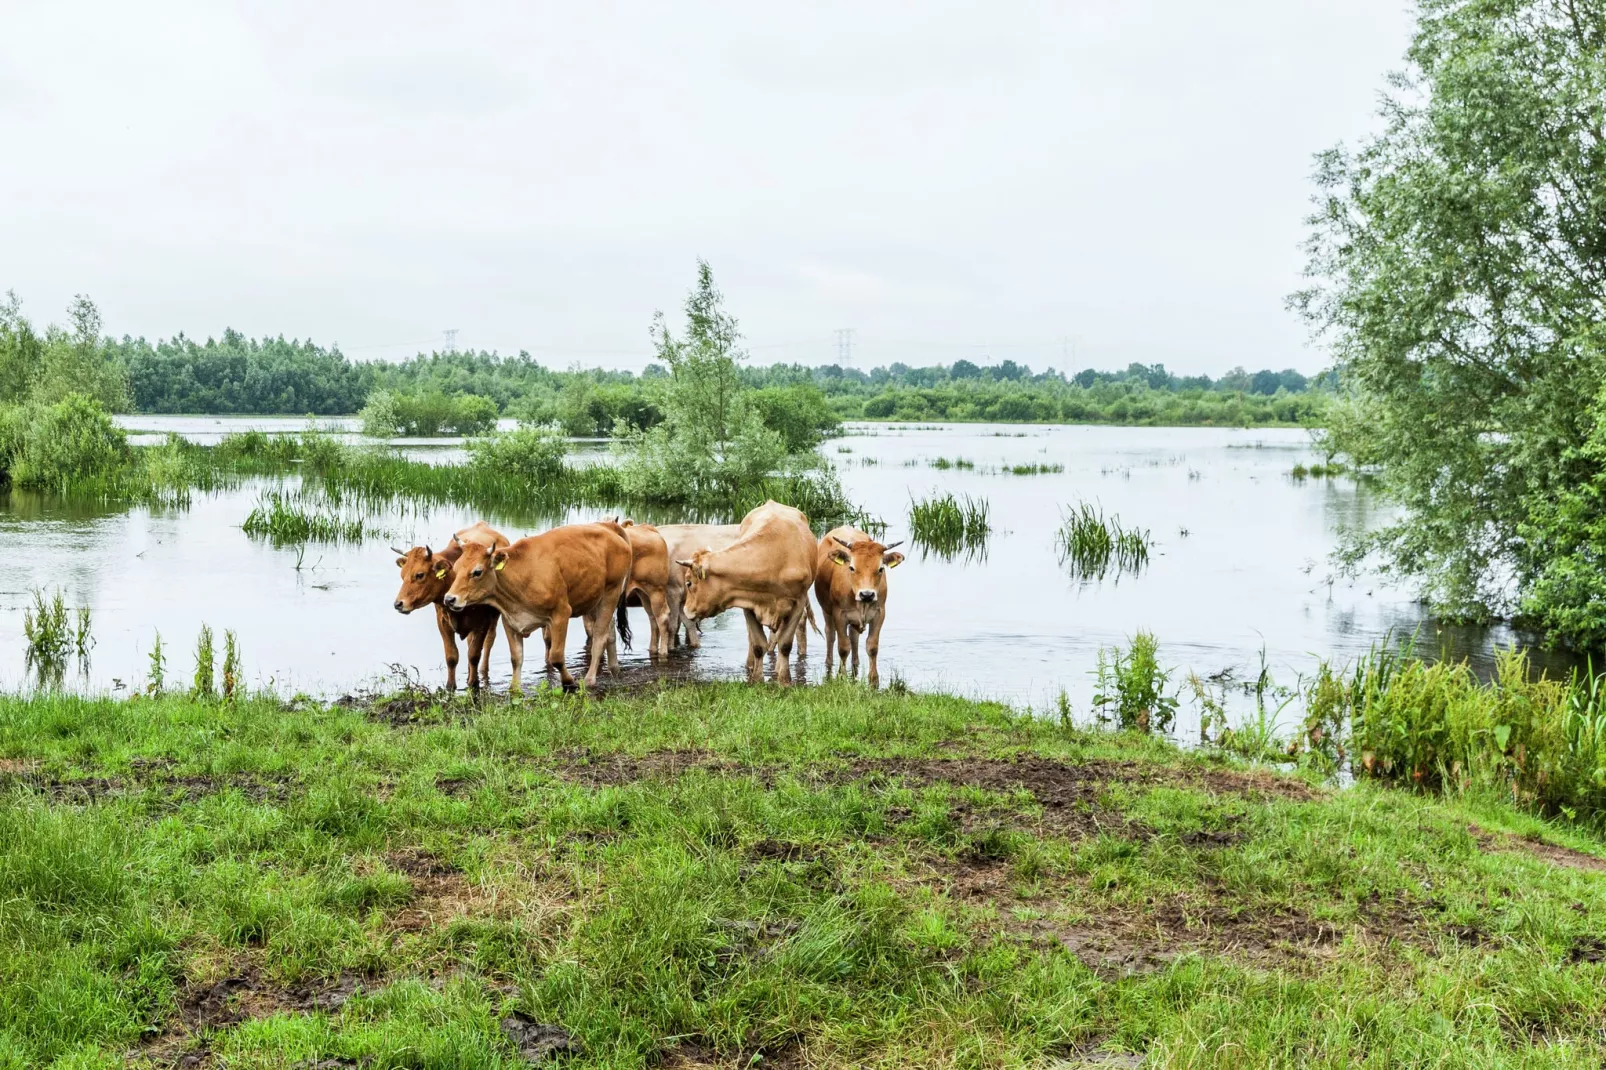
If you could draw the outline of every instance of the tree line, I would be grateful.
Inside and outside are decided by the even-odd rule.
[[[573,436],[611,436],[629,428],[650,429],[664,418],[664,392],[672,370],[659,358],[640,373],[600,369],[556,371],[525,353],[433,352],[397,362],[358,361],[309,340],[247,337],[232,329],[215,338],[102,338],[98,312],[86,297],[69,309],[70,326],[35,329],[13,294],[0,309],[0,404],[31,393],[34,375],[83,383],[111,410],[147,413],[351,415],[367,409],[373,429],[412,434],[481,431],[497,415],[556,425]],[[1249,372],[1239,367],[1218,378],[1174,375],[1162,365],[1133,364],[1121,372],[1086,369],[1069,378],[1056,369],[1037,371],[1008,359],[990,365],[962,360],[919,367],[896,363],[867,371],[837,366],[738,366],[734,374],[778,420],[833,425],[843,419],[1219,424],[1307,423],[1323,404],[1322,384],[1294,370]]]

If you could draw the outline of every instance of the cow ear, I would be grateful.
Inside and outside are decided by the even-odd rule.
[[[695,570],[698,579],[706,581],[708,575],[708,571],[706,565],[696,565]]]
[[[836,550],[830,556],[830,560],[837,565],[846,565],[850,562],[848,555],[840,550]]]
[[[493,553],[494,568],[498,571],[502,570],[507,562],[508,558],[508,551],[504,548]]]
[[[444,579],[449,571],[449,566],[442,565],[435,573],[435,578],[440,579]]]
[[[406,556],[401,556],[396,559],[396,563],[399,568],[404,568],[406,565]]]
[[[883,565],[888,568],[895,568],[905,560],[905,556],[901,552],[891,551],[883,554]]]

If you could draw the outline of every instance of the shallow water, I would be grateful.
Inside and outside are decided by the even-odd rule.
[[[1524,638],[1508,629],[1441,628],[1428,621],[1408,590],[1334,576],[1327,559],[1339,528],[1375,522],[1378,507],[1350,480],[1291,480],[1293,463],[1311,457],[1306,434],[1293,430],[1169,429],[997,425],[858,425],[825,446],[851,497],[888,522],[887,541],[905,538],[910,498],[945,490],[987,498],[995,532],[983,556],[946,561],[907,544],[908,561],[892,572],[881,660],[882,680],[1048,708],[1063,689],[1077,714],[1088,714],[1098,651],[1147,628],[1160,638],[1162,663],[1206,676],[1254,677],[1262,651],[1276,679],[1289,685],[1323,658],[1347,660],[1388,636],[1415,634],[1425,654],[1447,653],[1486,668],[1495,648]],[[471,510],[409,506],[369,517],[382,531],[360,545],[309,545],[303,555],[247,537],[239,526],[270,480],[196,498],[188,508],[113,510],[18,492],[0,503],[0,543],[10,564],[0,583],[0,686],[26,684],[22,619],[32,588],[64,588],[69,604],[92,607],[96,643],[84,671],[69,670],[72,686],[121,693],[144,682],[155,633],[164,639],[169,687],[189,681],[198,626],[238,632],[248,681],[290,691],[339,694],[379,682],[395,665],[433,686],[443,681],[444,660],[431,613],[401,617],[389,608],[399,580],[388,544],[439,543],[475,516]],[[1080,582],[1061,568],[1052,539],[1062,509],[1081,498],[1154,534],[1155,554],[1142,574]],[[741,676],[746,632],[739,613],[708,622],[702,650],[675,658],[667,672],[704,678]],[[306,418],[135,417],[124,425],[155,434],[176,430],[201,442],[244,427],[300,431]],[[514,538],[564,520],[594,519],[602,509],[556,516],[490,514],[486,519]],[[632,682],[657,673],[645,659],[647,620],[635,609],[636,650],[622,653]],[[1063,473],[1018,476],[987,471],[997,465],[1063,463]],[[493,656],[493,686],[506,687],[510,669],[500,639]],[[416,450],[449,462],[459,443],[432,439]],[[816,637],[803,676],[823,676],[823,649]],[[969,459],[975,471],[931,469],[938,456]],[[355,436],[355,421],[323,420],[325,430]],[[571,662],[581,643],[576,626],[570,637]],[[527,663],[526,684],[539,682]]]

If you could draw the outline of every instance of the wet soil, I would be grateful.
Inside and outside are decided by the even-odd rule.
[[[285,802],[297,786],[291,777],[256,773],[204,774],[180,774],[170,771],[176,763],[169,759],[134,759],[130,776],[58,777],[41,773],[35,766],[11,770],[0,769],[0,791],[19,788],[46,796],[53,802],[77,805],[89,805],[109,799],[155,792],[174,802],[182,802],[230,791],[238,791],[252,802]]]
[[[1473,836],[1481,850],[1503,852],[1524,853],[1558,867],[1597,872],[1606,872],[1606,860],[1574,849],[1543,841],[1504,833],[1490,833],[1474,823],[1467,826],[1468,833]]]

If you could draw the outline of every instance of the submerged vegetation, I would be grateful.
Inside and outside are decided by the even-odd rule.
[[[983,549],[991,533],[990,508],[986,499],[945,493],[928,499],[917,500],[911,499],[908,522],[913,542],[924,550],[934,552],[941,556],[953,556],[962,552],[975,552]]]
[[[1062,514],[1062,522],[1055,534],[1055,543],[1062,564],[1080,578],[1102,579],[1111,573],[1136,572],[1148,564],[1152,542],[1149,530],[1124,526],[1117,517],[1105,517],[1101,509],[1083,500]]]

